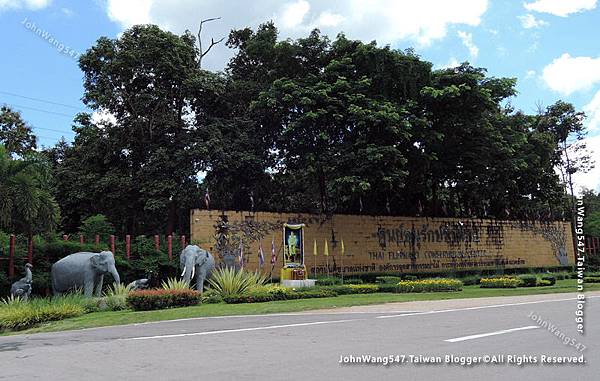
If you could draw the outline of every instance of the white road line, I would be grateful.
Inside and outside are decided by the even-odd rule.
[[[541,328],[538,326],[526,326],[524,327],[509,329],[498,331],[487,333],[473,335],[450,339],[445,340],[443,341],[450,342],[457,342],[475,339],[491,336],[499,335],[513,332],[527,330]]]
[[[228,333],[252,331],[273,329],[293,327],[317,325],[340,323],[363,320],[365,319],[346,319],[348,320],[325,321],[302,323],[279,325],[246,328],[222,330],[189,333],[177,334],[163,335],[139,337],[120,339],[125,341],[134,340],[146,340],[153,339],[170,338],[192,336],[199,336],[219,334]]]
[[[576,298],[567,298],[563,299],[559,299],[536,301],[524,302],[482,306],[472,307],[459,308],[455,309],[437,310],[410,313],[406,313],[395,315],[384,315],[376,317],[378,319],[382,319],[399,317],[410,316],[423,315],[443,313],[452,312],[464,311],[485,309],[492,308],[499,308],[504,307],[525,305],[534,304],[555,302],[570,301],[576,300]],[[590,296],[586,298],[596,298],[600,296]]]

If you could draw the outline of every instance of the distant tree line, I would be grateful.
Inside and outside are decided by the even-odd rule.
[[[585,115],[561,100],[532,115],[514,109],[509,100],[516,95],[516,79],[489,77],[484,69],[464,63],[457,67],[437,70],[410,49],[403,51],[349,39],[341,33],[332,41],[315,29],[305,38],[280,41],[274,23],[266,23],[255,29],[232,30],[226,44],[236,52],[223,72],[201,70],[195,36],[188,32],[179,36],[152,25],[136,25],[116,39],[101,37],[78,61],[84,76],[84,102],[98,115],[78,114],[73,129],[76,134],[73,144],[63,141],[41,152],[51,174],[47,184],[60,208],[62,229],[75,232],[84,218],[103,213],[119,232],[142,234],[188,230],[190,208],[205,207],[205,193],[210,195],[210,209],[317,212],[525,219],[570,218],[571,201],[567,193],[573,172],[589,169],[590,161],[581,142],[585,134],[582,122]],[[23,137],[24,125],[14,122],[19,133],[0,132],[0,141],[18,155],[35,147],[35,139]]]

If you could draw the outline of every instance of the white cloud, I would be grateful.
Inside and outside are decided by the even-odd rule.
[[[600,191],[600,135],[591,137],[588,137],[583,140],[586,144],[587,148],[590,153],[590,157],[595,164],[593,168],[586,173],[575,173],[572,178],[575,186],[575,194],[581,194],[581,188],[584,187],[588,189],[592,189],[596,191]]]
[[[534,15],[530,14],[525,14],[527,15],[518,16],[519,20],[521,21],[521,25],[526,29],[539,28],[549,25],[549,23],[543,20],[539,19],[537,19]]]
[[[571,14],[593,9],[596,7],[597,0],[536,0],[530,3],[524,3],[524,7],[528,10],[543,13],[548,13],[557,16],[566,17]]]
[[[280,20],[284,28],[293,28],[301,25],[305,17],[310,9],[310,5],[307,1],[303,0],[298,1],[293,3],[289,3],[284,6],[280,16],[277,20]]]
[[[564,53],[563,55],[555,59],[548,65],[544,67],[542,74],[542,78],[547,85],[553,90],[565,95],[569,95],[576,91],[588,89],[597,82],[600,82],[600,57],[596,58],[583,56],[577,57],[571,57],[568,53]]]
[[[536,74],[536,71],[534,70],[529,70],[526,72],[525,79],[533,78]]]
[[[434,67],[435,70],[440,70],[444,69],[453,68],[460,66],[461,63],[454,57],[451,57],[448,62],[444,64],[436,65]]]
[[[153,0],[130,0],[126,1],[118,0],[108,0],[107,7],[107,13],[110,20],[118,23],[125,28],[137,24],[145,24],[153,22],[150,13],[153,4]]]
[[[460,38],[461,39],[463,44],[469,51],[470,56],[474,59],[478,56],[479,51],[478,47],[474,44],[473,39],[472,33],[468,33],[463,31],[458,31],[457,33]]]
[[[584,106],[583,105],[583,110],[586,114],[587,118],[586,122],[588,130],[593,133],[600,132],[600,91],[598,91],[590,102]],[[599,163],[600,166],[600,160]]]
[[[453,1],[425,0],[414,2],[391,0],[337,0],[327,1],[305,0],[265,0],[251,3],[241,0],[203,0],[200,6],[196,0],[138,0],[132,1],[106,0],[109,18],[125,28],[137,23],[153,23],[180,35],[187,29],[196,32],[200,19],[222,16],[221,20],[207,24],[202,33],[205,39],[226,37],[230,30],[248,27],[255,28],[262,23],[273,19],[280,29],[280,39],[304,37],[311,28],[318,27],[322,33],[334,38],[339,32],[344,32],[348,38],[369,41],[376,40],[380,45],[400,43],[400,47],[426,46],[445,37],[452,26],[478,26],[488,7],[489,0],[457,0]],[[203,67],[214,70],[222,69],[233,52],[220,43],[203,60]]]
[[[51,4],[51,0],[0,0],[0,11],[7,10],[25,9],[32,10],[39,10],[45,8]]]

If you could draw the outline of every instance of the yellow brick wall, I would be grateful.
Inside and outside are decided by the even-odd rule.
[[[574,256],[570,223],[566,222],[550,223],[467,219],[347,215],[335,215],[328,217],[321,215],[290,213],[212,211],[195,209],[190,212],[192,242],[212,252],[218,260],[219,256],[214,250],[215,225],[222,214],[226,214],[230,223],[241,222],[247,220],[275,222],[279,224],[288,223],[305,223],[305,262],[310,276],[327,273],[327,265],[330,273],[354,274],[372,272],[403,273],[426,272],[439,272],[457,270],[521,267],[535,267],[558,266],[562,264],[572,264]],[[263,239],[262,244],[265,255],[264,273],[270,271],[271,240],[274,236],[279,260],[275,267],[274,276],[282,265],[282,229],[276,229]],[[246,268],[253,270],[258,268],[258,242],[253,242],[245,254]],[[330,257],[322,256],[325,239],[328,243]],[[316,257],[312,255],[314,240],[317,241],[318,253]],[[341,240],[343,240],[346,254],[342,257],[340,252]]]

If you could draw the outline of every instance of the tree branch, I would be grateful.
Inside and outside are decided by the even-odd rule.
[[[198,38],[199,52],[200,52],[198,65],[201,69],[202,58],[210,51],[212,47],[218,44],[223,41],[225,37],[222,38],[215,42],[213,38],[211,38],[211,43],[207,50],[205,51],[202,50],[202,42],[201,35],[203,24],[206,22],[208,22],[221,19],[221,17],[214,17],[216,18],[212,18],[201,20],[199,27],[198,34]]]

